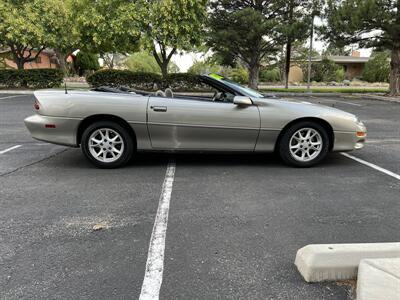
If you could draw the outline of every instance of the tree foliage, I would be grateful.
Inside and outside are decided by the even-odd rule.
[[[75,67],[77,70],[80,76],[82,76],[88,71],[95,71],[99,69],[100,69],[99,60],[99,59],[98,55],[92,53],[81,51],[80,50],[76,56]]]
[[[280,37],[278,29],[280,26],[280,17],[284,11],[285,6],[283,1],[263,1],[217,0],[210,3],[211,11],[209,18],[209,30],[207,38],[207,42],[213,51],[222,54],[222,56],[229,55],[231,60],[238,60],[246,65],[249,71],[250,86],[257,88],[261,60],[277,51],[277,41]]]
[[[46,47],[54,47],[64,42],[63,37],[65,34],[66,20],[69,20],[67,8],[63,0],[34,0],[30,1],[16,0],[4,0],[0,2],[0,47],[10,49],[14,60],[19,68],[23,70],[25,63],[35,60]]]
[[[206,8],[207,0],[165,0],[161,1],[145,0],[138,0],[136,5],[139,15],[138,19],[143,36],[142,41],[144,48],[151,52],[155,58],[159,66],[164,77],[168,74],[168,66],[173,55],[179,50],[190,50],[201,42],[203,31],[203,26],[206,16]]]
[[[153,55],[145,51],[141,51],[143,52],[138,52],[131,55],[125,60],[125,66],[130,70],[136,72],[142,72],[153,73],[162,74],[159,66]],[[175,63],[171,62],[168,66],[168,73],[175,73],[179,72],[179,68]]]
[[[379,47],[391,50],[390,94],[395,95],[400,95],[400,9],[399,1],[391,0],[328,0],[325,16],[327,20],[326,26],[322,27],[321,31],[326,39],[333,42],[339,46],[343,46],[351,44],[357,44],[362,47]]]
[[[136,51],[138,48],[140,36],[140,30],[137,20],[138,16],[135,1],[115,0],[99,0],[95,1],[89,0],[73,0],[72,6],[75,13],[76,23],[80,31],[80,49],[95,53],[99,53],[103,58],[107,59],[106,54],[111,53],[126,53]]]
[[[285,7],[285,12],[282,16],[282,23],[280,23],[280,30],[282,34],[286,44],[285,72],[285,87],[288,88],[289,78],[289,74],[291,63],[292,46],[294,42],[299,41],[304,42],[305,38],[308,37],[309,31],[311,27],[313,1],[295,0],[287,0]]]
[[[339,82],[344,80],[345,73],[344,72],[343,67],[342,67],[338,65],[334,62],[325,57],[319,62],[316,62],[312,64],[311,80],[313,81],[320,82],[333,82],[331,81]]]
[[[373,56],[365,65],[362,75],[363,80],[370,82],[389,82],[390,72],[389,54],[386,52],[377,52]]]

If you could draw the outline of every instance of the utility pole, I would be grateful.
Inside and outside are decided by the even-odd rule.
[[[314,26],[314,21],[315,15],[313,11],[312,18],[311,28],[310,39],[309,55],[308,60],[308,71],[307,86],[307,90],[310,91],[311,85],[311,65],[313,45]]]

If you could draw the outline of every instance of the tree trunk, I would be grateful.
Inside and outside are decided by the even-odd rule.
[[[23,70],[24,68],[25,62],[24,58],[19,57],[15,57],[15,62],[17,66],[18,70]]]
[[[169,61],[163,61],[161,65],[160,66],[162,74],[163,79],[167,79],[166,78],[168,75],[168,67]]]
[[[60,51],[59,50],[55,50],[55,54],[57,58],[60,69],[63,70],[63,71],[65,74],[67,70],[66,69],[66,55]]]
[[[288,89],[289,85],[289,76],[291,60],[291,53],[292,43],[289,41],[286,45],[286,51],[285,68],[285,89]]]
[[[248,69],[249,73],[249,87],[253,88],[254,89],[258,89],[259,75],[260,68],[260,64],[258,63],[250,66],[249,67]]]
[[[400,94],[400,48],[396,47],[394,47],[391,52],[391,61],[390,66],[391,64],[390,79],[390,86],[389,95],[392,96],[399,96]]]

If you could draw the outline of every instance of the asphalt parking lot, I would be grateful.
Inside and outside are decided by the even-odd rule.
[[[400,179],[338,153],[332,154],[319,166],[309,169],[286,168],[274,155],[141,154],[126,168],[115,170],[99,170],[89,164],[78,149],[46,144],[32,139],[23,124],[23,119],[32,114],[33,95],[5,95],[0,94],[0,299],[139,299],[150,249],[149,244],[158,209],[168,164],[173,160],[176,164],[170,201],[165,246],[160,299],[351,299],[349,288],[338,284],[305,284],[293,264],[296,251],[307,244],[322,243],[398,242],[400,238]],[[400,104],[359,98],[305,97],[300,99],[330,105],[357,114],[367,125],[369,140],[365,148],[350,155],[400,175]],[[105,227],[98,231],[91,230],[96,223]]]

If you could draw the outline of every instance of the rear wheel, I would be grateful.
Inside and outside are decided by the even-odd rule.
[[[280,141],[279,148],[279,153],[284,162],[292,166],[299,167],[310,167],[320,162],[325,158],[329,151],[329,138],[325,129],[319,124],[312,122],[299,122],[288,129],[283,135]]]
[[[123,127],[115,122],[103,121],[92,123],[83,133],[82,138],[81,148],[85,156],[96,166],[102,168],[117,168],[126,165],[132,156],[134,149],[134,143],[128,131]]]

